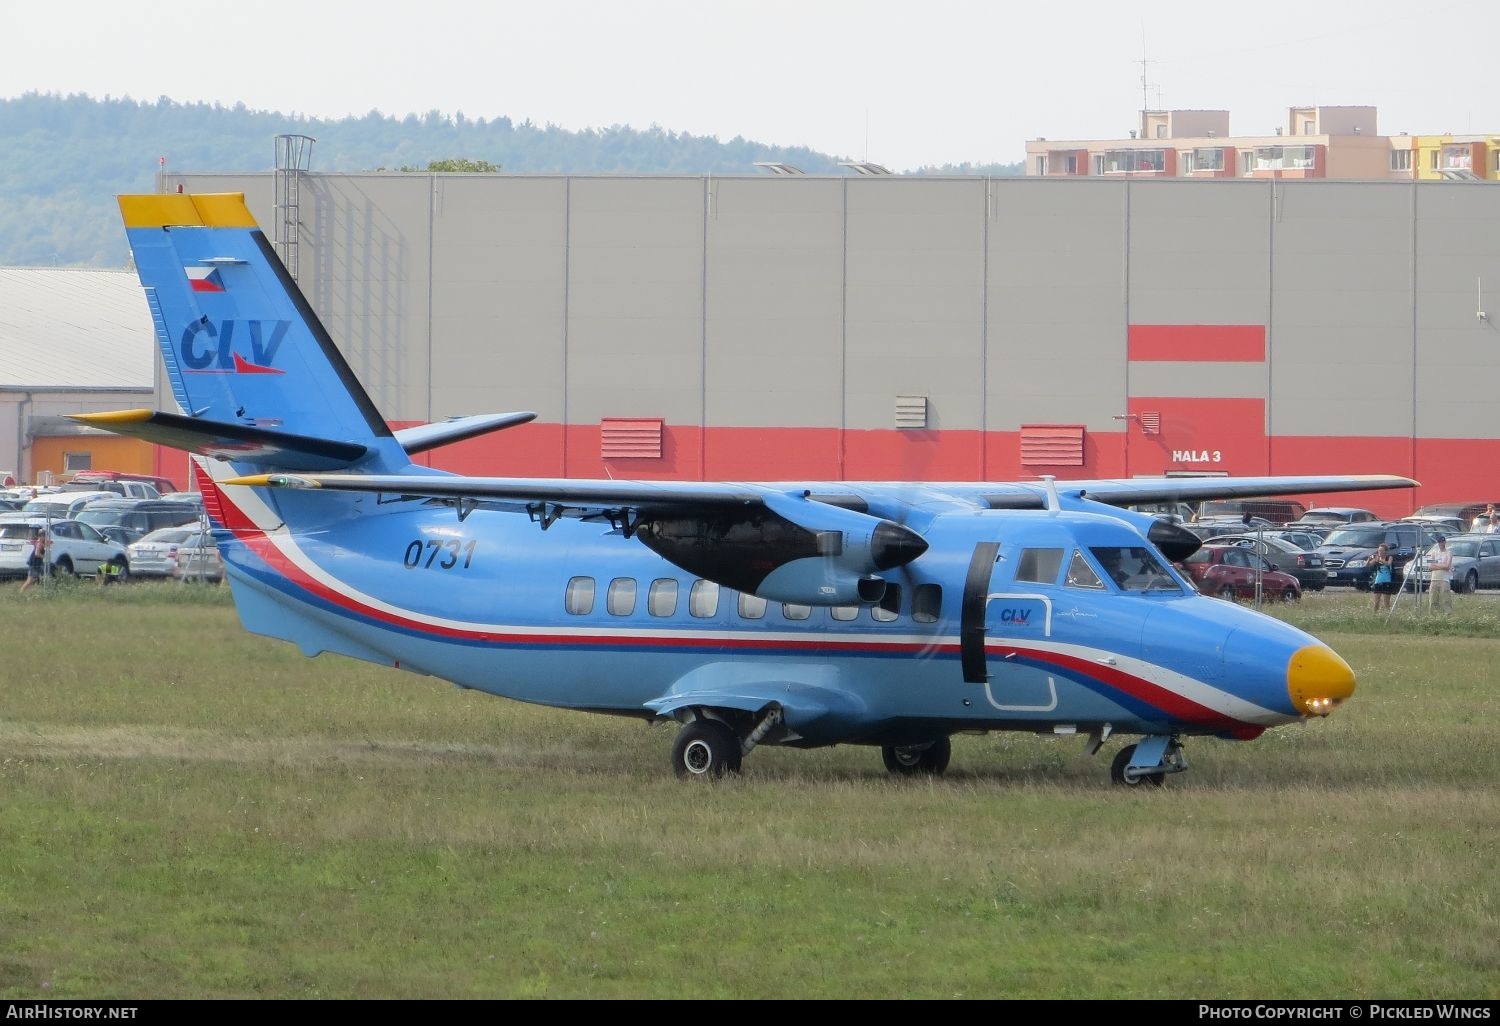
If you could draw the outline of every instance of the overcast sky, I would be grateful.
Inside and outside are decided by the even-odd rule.
[[[1134,125],[1143,100],[1153,109],[1229,109],[1234,135],[1270,134],[1293,105],[1375,105],[1381,133],[1500,133],[1500,91],[1489,53],[1500,37],[1500,0],[1380,0],[1271,3],[924,0],[255,0],[220,4],[0,0],[0,98],[35,92],[212,102],[321,117],[437,111],[580,128],[627,125],[814,149],[903,170],[928,165],[1022,160],[1025,139],[1122,139]]]

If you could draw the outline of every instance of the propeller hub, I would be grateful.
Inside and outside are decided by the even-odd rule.
[[[884,519],[874,529],[870,545],[871,557],[876,570],[887,570],[906,565],[921,556],[929,547],[925,539],[911,529]]]

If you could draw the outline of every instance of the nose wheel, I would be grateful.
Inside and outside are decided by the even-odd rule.
[[[1146,737],[1139,743],[1126,746],[1117,753],[1111,765],[1111,779],[1113,783],[1128,787],[1152,786],[1161,788],[1167,774],[1183,772],[1189,768],[1182,745],[1176,739],[1164,736]]]

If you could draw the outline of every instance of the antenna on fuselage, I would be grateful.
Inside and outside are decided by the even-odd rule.
[[[1045,484],[1047,501],[1047,511],[1056,513],[1061,511],[1060,501],[1055,482],[1055,477],[1051,475],[1042,475],[1041,478]]]

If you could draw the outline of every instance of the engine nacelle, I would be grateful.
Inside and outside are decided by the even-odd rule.
[[[927,542],[913,530],[887,520],[802,497],[771,495],[764,506],[744,509],[709,509],[695,515],[644,517],[636,532],[642,543],[669,561],[695,575],[770,600],[813,605],[835,605],[878,602],[885,592],[885,581],[876,574],[905,565],[927,550]]]

